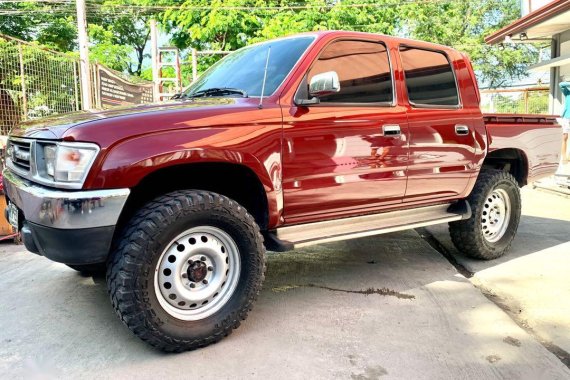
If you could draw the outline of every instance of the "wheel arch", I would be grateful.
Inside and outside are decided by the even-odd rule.
[[[174,165],[158,169],[150,173],[141,179],[138,184],[131,188],[131,192],[120,216],[115,231],[114,242],[124,227],[140,207],[159,196],[175,191],[192,189],[210,191],[229,197],[245,207],[254,218],[262,230],[267,229],[269,222],[269,201],[266,190],[260,179],[251,168],[240,164],[221,162],[203,162]]]
[[[515,148],[501,148],[489,152],[483,162],[483,169],[496,169],[508,172],[513,175],[520,187],[524,186],[528,183],[529,167],[528,159],[523,150]]]

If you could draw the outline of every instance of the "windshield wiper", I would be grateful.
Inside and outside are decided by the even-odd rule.
[[[235,88],[230,88],[224,87],[222,88],[211,88],[200,90],[190,94],[182,94],[177,98],[189,98],[206,97],[210,96],[223,95],[239,94],[245,98],[249,96],[246,91],[241,89]]]

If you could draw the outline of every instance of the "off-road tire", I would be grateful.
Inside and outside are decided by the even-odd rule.
[[[106,271],[106,268],[105,263],[99,263],[97,264],[72,265],[66,264],[69,268],[70,268],[81,273],[83,275],[89,276],[98,275],[104,275]]]
[[[519,225],[521,210],[521,200],[519,187],[516,180],[510,173],[498,170],[489,169],[481,171],[474,187],[468,199],[472,212],[470,219],[448,223],[452,242],[460,253],[473,258],[485,260],[495,259],[502,256],[509,250]],[[482,215],[486,200],[495,189],[501,189],[508,194],[510,202],[510,219],[504,235],[496,242],[490,242],[485,239],[483,232]]]
[[[186,190],[173,192],[156,198],[137,212],[124,230],[118,244],[108,259],[107,272],[107,285],[112,304],[119,317],[134,334],[147,343],[163,351],[178,352],[200,348],[216,342],[227,336],[245,320],[261,289],[265,273],[265,250],[261,233],[253,217],[235,201],[214,192]],[[239,281],[231,297],[217,312],[203,319],[190,321],[173,318],[159,303],[154,284],[154,276],[159,257],[171,240],[186,229],[206,225],[216,227],[230,235],[239,249],[241,264]]]

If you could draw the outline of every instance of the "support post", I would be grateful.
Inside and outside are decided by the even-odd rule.
[[[81,85],[82,105],[82,109],[87,110],[92,109],[92,93],[90,75],[90,73],[87,27],[86,17],[85,0],[76,0],[77,15],[78,37],[80,57],[80,73]]]
[[[156,20],[150,20],[151,57],[152,76],[153,86],[153,101],[158,102],[161,100],[160,93],[159,66],[158,68],[158,37]]]
[[[78,74],[77,70],[78,62],[74,62],[73,64],[74,72],[74,83],[75,103],[75,110],[78,111],[80,110],[79,105],[80,104],[79,99],[79,91],[80,93],[78,86]]]
[[[195,82],[197,79],[197,52],[195,48],[193,48],[191,49],[192,59],[192,82]]]
[[[559,114],[559,110],[561,105],[561,97],[560,93],[559,84],[560,79],[559,77],[560,71],[559,67],[550,67],[550,80],[549,109],[549,113],[554,115]],[[551,60],[560,56],[559,46],[560,42],[560,35],[558,34],[553,37],[551,44]]]
[[[23,120],[26,120],[28,111],[27,104],[27,92],[25,78],[25,69],[23,57],[23,48],[21,43],[18,43],[19,56],[20,70],[21,83],[22,95],[22,110],[23,108],[22,116]]]

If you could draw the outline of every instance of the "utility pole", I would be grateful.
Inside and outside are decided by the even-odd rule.
[[[151,50],[151,61],[153,84],[153,99],[155,103],[161,100],[160,91],[161,93],[160,84],[159,74],[158,51],[158,36],[156,20],[152,19],[150,21],[150,28]]]
[[[80,58],[80,79],[81,85],[82,109],[87,110],[92,109],[92,93],[90,75],[89,53],[88,46],[87,24],[86,19],[86,11],[85,0],[76,0],[77,15],[78,35]]]

